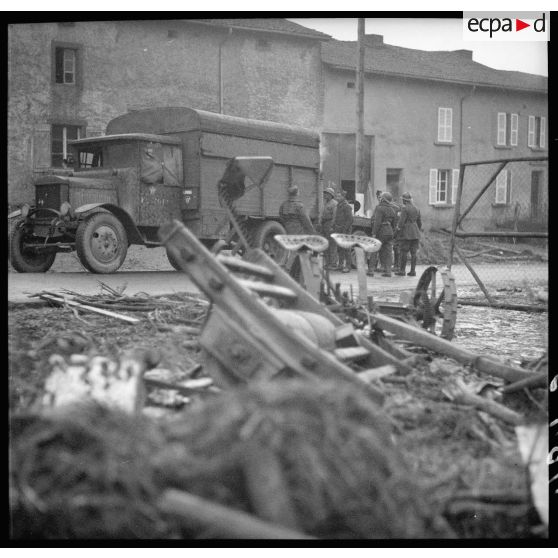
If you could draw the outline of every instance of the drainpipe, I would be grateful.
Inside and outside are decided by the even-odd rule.
[[[223,83],[222,60],[222,48],[225,42],[229,39],[232,34],[233,29],[229,26],[227,35],[224,38],[218,45],[218,70],[219,92],[219,113],[223,115],[223,99],[224,95],[223,90]]]
[[[474,94],[476,89],[476,85],[473,85],[472,88],[471,93],[465,95],[460,98],[460,152],[459,163],[461,166],[463,155],[463,127],[464,129],[463,122],[463,101],[467,98],[472,97]]]

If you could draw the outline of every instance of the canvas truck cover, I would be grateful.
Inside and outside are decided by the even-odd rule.
[[[132,133],[161,134],[173,134],[191,131],[211,132],[221,134],[315,148],[319,148],[319,134],[315,131],[300,127],[273,122],[243,118],[183,107],[165,107],[133,111],[109,121],[106,131],[107,135]]]

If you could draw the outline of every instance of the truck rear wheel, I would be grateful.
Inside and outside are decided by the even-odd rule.
[[[288,252],[275,241],[274,236],[280,234],[287,234],[285,229],[278,221],[266,221],[258,226],[254,235],[254,246],[263,250],[267,255],[273,259],[280,265],[283,265],[287,262]]]
[[[21,220],[16,223],[11,232],[10,239],[10,261],[14,269],[21,273],[39,273],[48,271],[53,264],[56,256],[56,252],[38,252],[34,250],[26,249],[24,245],[25,242],[30,242],[34,239],[37,243],[43,240],[42,238],[34,237],[25,230],[25,220]]]
[[[99,212],[87,217],[78,227],[76,234],[76,250],[81,263],[85,268],[94,273],[112,273],[117,271],[125,260],[128,246],[128,240],[125,228],[118,218],[109,212]]]

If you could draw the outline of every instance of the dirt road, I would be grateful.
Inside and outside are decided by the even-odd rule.
[[[19,303],[29,301],[29,295],[45,290],[69,289],[84,294],[96,294],[99,290],[99,281],[115,288],[126,285],[126,292],[131,295],[138,292],[145,292],[151,295],[169,294],[179,292],[197,292],[196,288],[185,274],[175,271],[122,271],[108,275],[98,275],[85,272],[59,272],[36,274],[22,274],[13,272],[8,274],[8,301]],[[520,266],[501,266],[493,264],[481,264],[474,269],[483,279],[502,284],[521,283],[525,280],[530,284],[546,284],[548,280],[548,268],[546,264],[531,264],[527,270]],[[375,296],[381,296],[415,288],[419,276],[427,266],[417,266],[417,277],[403,277],[395,276],[388,278],[378,275],[367,278],[368,294]],[[475,280],[465,266],[454,264],[452,271],[455,277],[458,291],[476,286]],[[352,284],[355,295],[358,291],[356,271],[345,274],[334,272],[330,274],[333,283],[340,282],[342,290],[348,290]]]

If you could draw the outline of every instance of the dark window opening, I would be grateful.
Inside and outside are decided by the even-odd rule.
[[[56,47],[55,52],[55,83],[72,84],[76,84],[76,69],[77,53],[76,49]]]
[[[347,196],[346,195],[347,200],[351,203],[353,203],[355,199],[355,181],[353,180],[341,180],[341,189],[346,192]]]
[[[400,187],[402,184],[402,169],[398,169],[388,168],[386,171],[386,188],[387,192],[391,193],[394,200],[398,200],[400,195]]]

